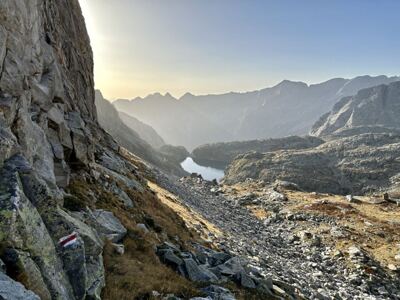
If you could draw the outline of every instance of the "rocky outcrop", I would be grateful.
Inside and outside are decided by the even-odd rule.
[[[2,250],[0,254],[9,270],[14,270],[13,275],[24,274],[24,284],[43,299],[81,299],[91,296],[98,299],[104,283],[104,270],[102,260],[102,242],[94,231],[68,214],[63,208],[63,190],[69,183],[71,170],[87,166],[94,161],[95,145],[108,138],[98,125],[94,101],[92,52],[78,1],[57,1],[37,0],[6,1],[0,2],[0,132],[2,149],[0,153],[1,180],[0,187],[0,204],[2,213],[0,239]],[[67,249],[59,246],[58,240],[74,231],[79,232],[75,246]]]
[[[311,134],[317,136],[338,136],[349,135],[349,131],[353,134],[364,132],[387,132],[393,130],[398,132],[400,129],[400,121],[398,117],[400,113],[400,82],[395,82],[388,85],[380,85],[372,88],[360,90],[355,96],[344,98],[334,105],[332,111],[321,117],[312,128]]]
[[[299,149],[303,149],[312,148],[318,146],[324,142],[323,140],[315,137],[306,136],[304,137],[292,136],[289,137],[273,139],[248,141],[238,142],[220,143],[203,145],[193,150],[192,155],[193,159],[200,164],[220,168],[224,168],[232,162],[236,156],[252,151],[256,151],[262,153],[280,150]]]
[[[80,170],[90,170],[95,163],[95,156],[109,147],[110,151],[118,151],[119,147],[98,125],[94,100],[92,51],[78,1],[42,0],[31,0],[11,1],[5,0],[0,3],[0,208],[0,256],[6,266],[7,274],[14,279],[22,280],[24,285],[43,299],[99,299],[101,291],[105,284],[103,260],[103,241],[96,229],[89,226],[65,209],[65,190],[70,183],[71,175]],[[26,299],[36,299],[33,294],[26,293]],[[14,300],[22,293],[15,290]]]
[[[225,173],[224,182],[230,184],[244,181],[248,178],[262,180],[267,183],[272,183],[279,179],[297,184],[303,189],[310,191],[328,192],[340,194],[353,193],[364,193],[374,191],[390,186],[392,177],[400,172],[400,165],[397,159],[397,154],[400,149],[400,136],[389,134],[363,134],[358,136],[353,136],[330,141],[318,147],[307,150],[289,150],[263,153],[251,152],[237,157],[228,168]]]
[[[137,118],[153,127],[161,136],[174,145],[182,145],[191,151],[198,146],[211,143],[250,140],[272,138],[278,138],[293,135],[306,135],[319,117],[330,110],[334,104],[343,97],[352,96],[362,89],[389,83],[400,80],[400,77],[372,76],[362,76],[351,79],[335,78],[322,83],[310,85],[302,82],[284,81],[275,86],[259,90],[242,93],[233,92],[219,95],[206,95],[196,96],[188,93],[177,100],[169,94],[163,95],[157,93],[143,98],[136,98],[132,100],[118,100],[114,103],[117,109]]]
[[[220,252],[195,244],[195,252],[183,251],[177,246],[169,243],[166,243],[157,247],[157,254],[163,262],[174,269],[183,276],[187,277],[189,280],[205,284],[211,284],[232,282],[246,289],[255,290],[259,292],[260,297],[271,299],[279,299],[280,294],[275,294],[273,286],[274,286],[272,278],[263,276],[244,259],[238,256],[234,256],[225,252]],[[203,290],[209,294],[212,290],[217,300],[224,295],[217,294],[223,294],[230,299],[235,299],[229,290],[224,289],[215,285],[211,285]],[[293,294],[287,296],[295,299],[297,295]]]

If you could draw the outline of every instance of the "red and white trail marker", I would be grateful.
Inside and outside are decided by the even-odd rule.
[[[63,247],[64,248],[74,244],[77,242],[77,238],[78,234],[75,232],[71,233],[71,234],[61,238],[59,241],[59,245]]]

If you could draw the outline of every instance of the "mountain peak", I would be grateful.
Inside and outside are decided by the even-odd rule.
[[[179,100],[184,100],[188,98],[195,97],[192,93],[188,92],[187,91],[184,95],[179,98]]]
[[[297,87],[308,87],[308,85],[306,83],[299,81],[284,80],[275,86],[276,87],[284,88]]]

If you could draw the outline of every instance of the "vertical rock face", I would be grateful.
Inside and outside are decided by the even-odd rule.
[[[0,2],[0,104],[1,144],[6,146],[0,151],[0,165],[13,154],[20,151],[33,164],[46,181],[55,185],[58,179],[61,184],[68,173],[68,164],[79,162],[87,163],[93,159],[93,146],[96,134],[96,110],[94,105],[93,62],[89,39],[77,0],[70,1],[62,0],[23,0],[19,1],[5,0]]]
[[[71,170],[87,167],[94,161],[95,146],[105,135],[98,125],[94,99],[93,66],[92,50],[82,14],[77,0],[0,0],[0,237],[0,257],[6,264],[8,272],[24,274],[24,285],[43,299],[98,299],[104,283],[104,270],[102,258],[103,243],[96,231],[76,219],[67,211],[63,209],[63,190],[69,183]],[[65,250],[58,243],[59,239],[76,231],[78,235],[75,247]],[[7,295],[0,294],[0,298]]]

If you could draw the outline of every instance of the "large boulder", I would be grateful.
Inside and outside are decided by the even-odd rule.
[[[88,209],[87,211],[83,212],[76,213],[75,215],[95,229],[101,238],[109,240],[114,243],[118,243],[124,238],[127,233],[127,229],[123,226],[119,219],[115,217],[113,213],[109,211],[98,209],[92,211]]]
[[[193,259],[189,258],[183,260],[183,264],[186,276],[192,281],[199,282],[214,282],[218,281],[218,277],[206,268],[203,266],[197,264]]]
[[[14,268],[19,267],[26,276],[29,288],[36,292],[42,299],[63,298],[70,299],[83,299],[89,296],[93,299],[100,299],[101,290],[105,285],[103,260],[102,255],[103,243],[97,232],[86,224],[60,208],[61,203],[27,161],[21,156],[17,155],[6,161],[1,172],[0,183],[0,208],[4,216],[0,221],[1,243],[7,244],[7,250],[3,254],[4,261]],[[77,232],[77,241],[72,247],[60,247],[59,240],[73,232]],[[17,249],[26,249],[25,253],[17,250]],[[29,257],[35,257],[34,262]]]

